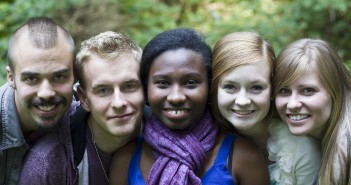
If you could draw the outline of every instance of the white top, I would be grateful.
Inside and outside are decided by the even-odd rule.
[[[296,136],[291,134],[286,124],[279,120],[275,120],[270,124],[268,129],[271,135],[267,143],[267,148],[269,156],[269,160],[275,163],[268,166],[270,174],[271,184],[288,185],[312,185],[316,182],[321,162],[321,150],[319,142],[314,138],[310,136]]]

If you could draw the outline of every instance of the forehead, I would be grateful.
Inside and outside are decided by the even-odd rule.
[[[160,72],[164,73],[169,72],[177,72],[186,71],[199,73],[206,74],[207,72],[204,59],[201,55],[191,50],[187,49],[176,49],[178,50],[173,50],[167,51],[156,57],[151,67],[150,73]]]
[[[16,45],[12,51],[12,55],[14,66],[15,71],[20,73],[27,70],[42,73],[48,72],[49,68],[53,70],[56,68],[70,68],[73,72],[73,62],[74,58],[72,49],[68,42],[64,40],[60,39],[59,40],[56,45],[50,48],[38,48],[33,45],[28,36],[28,34],[24,34],[22,37],[17,40]]]
[[[135,58],[133,54],[129,53],[124,53],[114,59],[101,58],[101,57],[95,55],[91,55],[87,61],[83,64],[83,77],[88,84],[91,83],[93,84],[98,83],[116,83],[134,79],[139,79],[139,68],[140,64]]]
[[[313,67],[308,67],[298,72],[296,77],[292,84],[304,84],[313,83],[323,85],[319,77],[317,72],[316,71]]]
[[[232,80],[230,79],[241,80],[249,79],[252,80],[257,80],[261,81],[262,80],[266,81],[270,81],[270,75],[271,73],[270,66],[267,62],[261,61],[258,62],[245,64],[235,67],[224,74],[222,79],[225,80]]]

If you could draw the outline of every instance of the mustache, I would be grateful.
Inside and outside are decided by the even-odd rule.
[[[41,98],[37,98],[33,99],[31,103],[33,105],[31,106],[35,106],[52,105],[59,105],[57,104],[65,103],[67,100],[65,98],[61,97],[53,97],[47,100],[45,100]]]

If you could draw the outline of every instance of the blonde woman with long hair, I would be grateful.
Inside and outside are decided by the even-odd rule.
[[[276,106],[280,116],[287,124],[291,132],[296,135],[310,135],[318,139],[322,147],[322,162],[318,181],[320,185],[347,185],[351,183],[351,148],[351,122],[350,118],[351,112],[351,76],[350,72],[342,62],[338,55],[326,41],[315,39],[301,39],[292,43],[282,50],[277,59],[274,81],[276,100]]]

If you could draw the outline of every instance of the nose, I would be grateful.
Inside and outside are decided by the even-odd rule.
[[[293,110],[301,108],[302,104],[301,101],[300,101],[298,96],[293,94],[289,99],[287,104],[287,108]]]
[[[51,98],[56,95],[56,93],[53,87],[48,80],[43,80],[43,81],[38,90],[37,95],[40,98],[47,100]]]
[[[121,91],[117,89],[114,91],[114,95],[113,98],[112,103],[111,103],[113,108],[118,109],[120,109],[126,106],[127,102],[125,98],[125,97],[122,92],[119,92]]]
[[[242,90],[239,95],[235,100],[235,104],[239,105],[240,106],[246,106],[251,104],[251,100],[247,95],[247,93],[243,90]]]
[[[167,96],[167,101],[168,101],[173,104],[179,104],[183,103],[186,99],[186,97],[184,93],[182,88],[178,85],[174,85],[171,89],[168,95]]]

